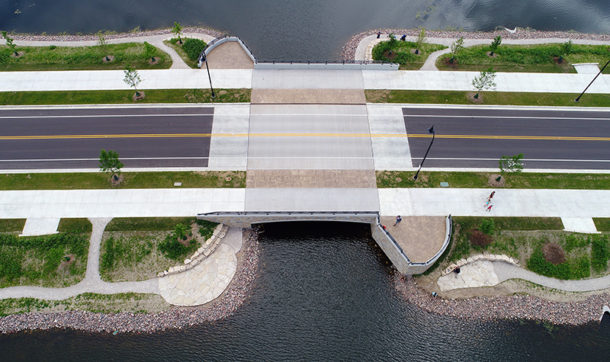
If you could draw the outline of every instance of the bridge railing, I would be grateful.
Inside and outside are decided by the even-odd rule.
[[[240,45],[255,64],[257,62],[251,51],[247,46],[239,37],[226,35],[220,38],[216,38],[209,42],[206,46],[202,51],[198,59],[197,65],[200,69],[202,67],[205,57],[216,47],[226,42],[232,41],[233,42],[238,42]]]
[[[413,264],[403,250],[396,240],[386,229],[381,223],[380,215],[378,213],[377,218],[377,226],[388,238],[393,244],[403,257],[407,260],[408,264]]]

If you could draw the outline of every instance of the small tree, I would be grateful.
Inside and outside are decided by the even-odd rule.
[[[560,54],[559,58],[559,62],[562,62],[566,56],[570,55],[572,51],[573,45],[571,41],[571,40],[567,42],[561,44],[560,49],[561,54]]]
[[[396,37],[393,33],[390,33],[389,36],[389,44],[392,46],[394,46],[396,43],[397,42]]]
[[[156,52],[156,48],[154,46],[147,42],[144,42],[145,51],[145,55],[146,59],[151,59],[152,62],[155,62],[156,60],[155,56],[154,56]]]
[[[479,93],[484,90],[496,87],[495,78],[495,74],[494,70],[490,68],[486,71],[482,71],[479,75],[474,78],[472,82],[473,87],[477,90],[477,92],[474,97],[475,99],[479,99]]]
[[[502,39],[500,35],[499,35],[497,36],[496,36],[490,45],[490,55],[493,56],[498,47],[501,45]]]
[[[19,54],[16,50],[16,46],[14,43],[14,39],[9,37],[6,31],[2,31],[2,35],[6,42],[6,46],[11,50],[16,57],[20,55]]]
[[[181,39],[182,29],[182,27],[180,23],[176,22],[174,22],[174,27],[173,25],[172,31],[178,38],[179,43],[181,44],[183,43]]]
[[[180,223],[176,225],[174,231],[174,236],[178,241],[182,240],[183,241],[187,239],[187,233],[188,229],[187,226],[181,223]]]
[[[101,50],[106,61],[108,62],[111,60],[108,55],[107,48],[107,44],[104,33],[100,31],[97,33],[98,37],[98,44]]]
[[[123,165],[119,160],[119,154],[116,152],[111,150],[105,151],[107,150],[102,149],[100,153],[99,164],[100,170],[103,172],[109,173],[114,180],[117,181],[119,180],[119,176]]]
[[[124,71],[124,77],[123,81],[131,87],[134,88],[136,97],[137,97],[141,96],[137,88],[139,84],[142,80],[137,71],[133,66],[127,66],[125,70]]]
[[[416,41],[416,46],[417,48],[415,52],[417,55],[421,51],[422,47],[425,42],[426,38],[426,35],[425,28],[421,27],[423,28],[421,28]]]
[[[458,57],[464,47],[464,41],[463,37],[458,38],[454,43],[452,43],[450,48],[451,50],[451,54],[450,63],[454,63]]]
[[[524,167],[523,159],[524,155],[522,153],[512,156],[502,156],[499,161],[499,166],[501,174],[510,173],[518,173],[522,171]]]

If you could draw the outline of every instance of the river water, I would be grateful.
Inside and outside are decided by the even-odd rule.
[[[531,322],[483,322],[446,317],[426,313],[407,303],[394,289],[386,259],[371,239],[367,228],[349,224],[294,223],[288,224],[268,225],[261,239],[261,268],[250,298],[235,314],[224,320],[176,331],[146,335],[94,335],[65,331],[0,336],[0,348],[2,360],[212,360],[507,360],[602,360],[610,354],[610,330],[595,325],[573,328],[549,327]]]
[[[257,58],[267,60],[339,60],[340,49],[353,34],[375,28],[397,27],[408,28],[423,26],[430,29],[462,28],[466,30],[492,30],[498,26],[534,28],[540,30],[576,30],[582,32],[610,33],[610,6],[608,0],[360,0],[85,0],[0,0],[0,29],[19,32],[74,33],[92,33],[101,30],[127,31],[136,27],[150,29],[171,26],[175,20],[185,25],[206,25],[238,36],[246,42]]]

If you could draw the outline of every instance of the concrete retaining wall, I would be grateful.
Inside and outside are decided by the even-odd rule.
[[[316,221],[339,222],[372,223],[377,219],[377,212],[216,212],[212,213],[199,214],[197,217],[200,219],[228,225],[232,227],[248,228],[255,224],[279,222]]]
[[[377,222],[371,224],[371,233],[373,238],[393,264],[401,274],[414,274],[410,272],[410,262],[392,238],[386,233],[381,225]]]

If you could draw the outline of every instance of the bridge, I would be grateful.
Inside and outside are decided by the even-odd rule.
[[[378,212],[372,211],[359,212],[355,211],[305,212],[261,212],[251,211],[249,212],[214,212],[198,214],[199,219],[225,224],[232,227],[247,228],[257,224],[284,222],[311,221],[330,222],[344,222],[369,224],[371,229],[371,235],[399,272],[406,275],[421,274],[434,264],[445,251],[451,238],[452,228],[451,216],[441,218],[445,227],[443,233],[435,233],[425,230],[426,238],[421,238],[408,229],[414,227],[419,229],[423,226],[421,221],[438,221],[439,218],[425,218],[405,217],[402,222],[395,226],[384,225],[381,217]],[[393,236],[392,232],[401,234],[407,230],[407,234],[398,239]]]

